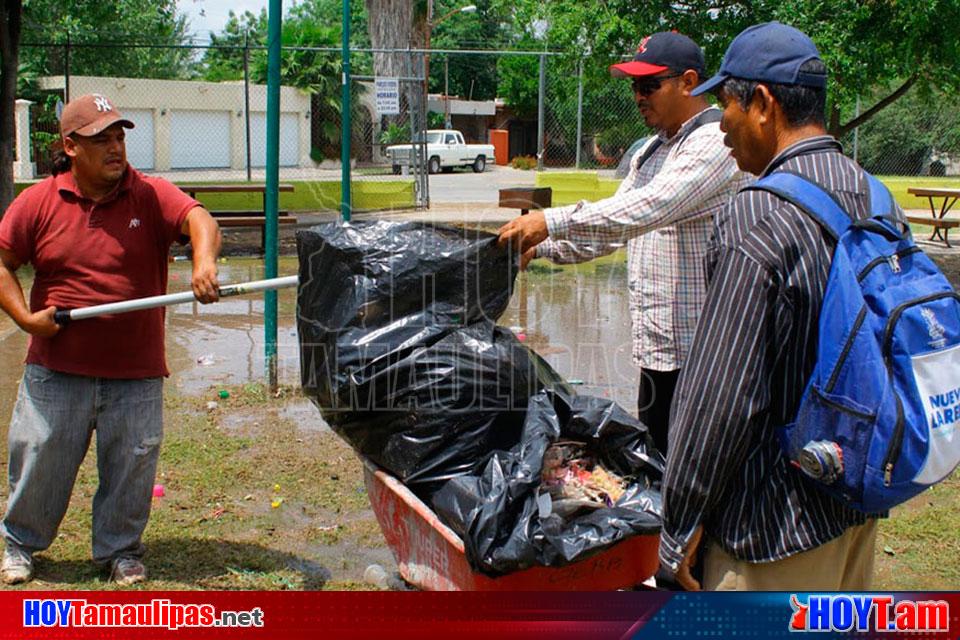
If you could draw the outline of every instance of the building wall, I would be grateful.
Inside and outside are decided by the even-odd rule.
[[[70,76],[70,90],[73,97],[89,93],[102,93],[112,100],[119,110],[149,110],[153,112],[154,154],[154,170],[164,171],[171,169],[170,130],[170,114],[174,111],[212,111],[229,113],[230,169],[242,169],[246,168],[246,140],[244,110],[244,86],[242,82],[214,82]],[[310,98],[294,87],[285,86],[280,89],[280,110],[283,117],[295,116],[298,123],[298,167],[312,167],[310,156]],[[250,113],[266,112],[267,90],[266,85],[250,85]],[[40,78],[40,88],[46,90],[63,90],[65,83],[63,76]],[[253,164],[258,164],[254,157]]]

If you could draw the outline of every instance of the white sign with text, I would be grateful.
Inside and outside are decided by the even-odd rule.
[[[400,114],[399,82],[398,78],[392,77],[375,77],[376,108],[379,115],[396,115]]]

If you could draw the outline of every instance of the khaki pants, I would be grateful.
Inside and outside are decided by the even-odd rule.
[[[872,581],[877,523],[876,519],[871,519],[866,524],[850,528],[839,537],[823,545],[778,561],[762,563],[751,563],[735,559],[715,544],[709,542],[704,559],[703,589],[722,591],[855,591],[870,590]]]

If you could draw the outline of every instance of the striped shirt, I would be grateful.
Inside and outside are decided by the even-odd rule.
[[[660,133],[661,145],[638,169],[636,162],[646,148],[637,152],[631,169],[614,196],[600,201],[545,210],[549,239],[537,246],[537,255],[561,263],[580,262],[608,254],[627,243],[630,308],[633,331],[633,359],[639,367],[661,371],[679,370],[689,349],[706,294],[706,282],[703,259],[713,230],[713,216],[723,209],[746,180],[723,143],[723,136],[716,121],[695,128],[692,117],[670,138]]]
[[[707,271],[710,283],[705,306],[686,368],[681,375],[673,401],[667,467],[663,485],[664,517],[659,558],[666,569],[675,572],[688,542],[698,525],[703,525],[705,534],[735,558],[750,562],[775,561],[821,545],[841,535],[847,528],[866,522],[867,517],[812,487],[788,462],[777,441],[776,428],[792,420],[815,362],[819,314],[835,244],[814,220],[796,206],[765,191],[747,190],[738,193],[731,207],[717,218],[717,232],[708,254]],[[840,145],[830,136],[816,136],[796,143],[776,157],[763,175],[779,169],[801,174],[832,193],[847,212],[860,219],[869,215],[869,191],[863,170],[843,155]]]

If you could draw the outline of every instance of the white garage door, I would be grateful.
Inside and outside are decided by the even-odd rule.
[[[130,120],[135,124],[135,128],[126,130],[126,147],[128,162],[135,168],[139,170],[152,170],[155,166],[155,156],[154,151],[155,147],[153,110],[122,109],[122,113],[124,117]]]
[[[279,166],[297,166],[299,161],[299,133],[300,119],[296,113],[280,113],[279,155]],[[263,168],[266,164],[266,114],[262,112],[251,112],[251,165]]]
[[[230,164],[230,111],[200,111],[185,110],[170,112],[170,148],[171,168],[228,168]]]

